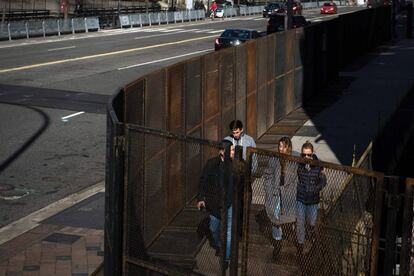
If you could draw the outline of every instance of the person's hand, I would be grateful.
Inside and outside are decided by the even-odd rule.
[[[203,210],[201,209],[205,208],[205,201],[199,201],[198,203],[197,201],[197,206],[198,210]]]

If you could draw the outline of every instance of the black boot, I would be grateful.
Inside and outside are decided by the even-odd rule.
[[[282,241],[276,240],[274,240],[273,243],[273,253],[272,255],[273,261],[277,261],[277,260],[279,257],[281,250],[282,244],[281,246]]]
[[[315,226],[309,226],[309,230],[308,237],[309,241],[313,244],[314,243],[316,239]]]

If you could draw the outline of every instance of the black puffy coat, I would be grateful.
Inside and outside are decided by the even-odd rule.
[[[318,204],[320,201],[320,192],[326,184],[326,178],[325,174],[321,173],[322,168],[317,166],[309,166],[309,164],[299,164],[297,171],[298,175],[297,196],[296,195],[297,200],[305,204]],[[316,154],[313,159],[317,160]]]
[[[220,178],[224,176],[224,163],[219,156],[217,156],[208,160],[205,166],[204,166],[202,174],[200,178],[199,186],[198,201],[205,201],[207,211],[212,215],[218,218],[222,217],[221,216],[221,212],[223,199],[224,185],[224,180],[221,184]],[[233,179],[232,166],[230,166],[230,170],[228,174],[229,178],[228,184],[227,203],[227,208],[231,206],[232,201],[233,185]]]

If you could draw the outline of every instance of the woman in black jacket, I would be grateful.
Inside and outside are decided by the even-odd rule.
[[[296,198],[297,204],[297,231],[298,253],[303,254],[303,247],[305,240],[305,226],[307,221],[309,224],[309,232],[311,237],[314,233],[314,228],[316,223],[317,215],[320,199],[320,192],[326,184],[326,176],[323,168],[318,166],[312,166],[309,164],[299,164],[297,172],[298,176],[298,181]],[[318,160],[317,156],[314,153],[313,145],[308,141],[302,145],[301,154],[302,157],[308,159]]]

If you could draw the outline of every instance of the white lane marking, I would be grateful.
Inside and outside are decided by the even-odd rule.
[[[171,33],[166,33],[151,35],[139,37],[136,37],[133,39],[138,40],[148,38],[158,37],[163,36],[172,35],[176,34],[189,32],[193,30],[199,30],[197,29],[189,29],[185,30],[182,30]]]
[[[119,71],[128,69],[142,66],[151,64],[160,62],[174,59],[187,56],[193,55],[209,51],[212,51],[212,49],[204,49],[206,50],[201,50],[185,54],[171,57],[166,58],[153,61],[137,64],[124,67],[118,68]]]
[[[207,33],[213,34],[222,32],[225,30],[214,30],[216,31],[211,31]]]
[[[85,113],[84,111],[80,111],[82,112],[78,112],[64,117],[61,117],[62,122],[63,121],[67,121],[67,119],[80,115]]]
[[[165,29],[167,30],[162,30],[159,32],[165,33],[179,31],[184,30],[182,29]]]
[[[58,51],[63,50],[76,48],[76,46],[69,46],[65,47],[50,49],[46,50],[49,52],[54,51]]]
[[[215,29],[203,29],[205,30],[199,30],[193,32],[198,33],[213,31]]]
[[[100,192],[105,192],[104,180],[86,189],[74,194],[70,195],[47,206],[5,226],[0,229],[0,245],[40,225],[40,222],[70,207]]]
[[[0,74],[13,72],[16,71],[26,70],[48,66],[67,63],[72,62],[82,61],[100,58],[106,57],[110,57],[120,55],[152,49],[164,47],[173,45],[184,44],[191,42],[197,41],[214,38],[216,35],[209,35],[207,36],[196,37],[189,39],[182,39],[178,41],[169,42],[161,44],[152,45],[127,49],[123,50],[108,52],[92,55],[84,56],[47,62],[17,67],[14,68],[0,69]]]

